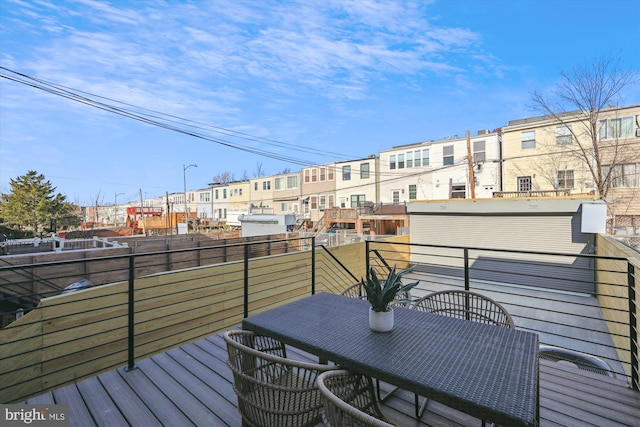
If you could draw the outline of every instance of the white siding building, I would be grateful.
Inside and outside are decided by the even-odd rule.
[[[459,198],[491,198],[494,191],[499,191],[500,181],[500,156],[499,133],[484,130],[468,139],[456,136],[437,141],[432,141],[400,146],[380,152],[380,199],[383,204],[401,204],[413,200],[437,200]],[[469,151],[472,157],[471,174],[468,159]]]

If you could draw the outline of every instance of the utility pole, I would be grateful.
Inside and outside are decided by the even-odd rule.
[[[475,184],[474,179],[473,162],[471,146],[470,139],[470,133],[467,129],[466,134],[467,151],[468,163],[469,177],[471,196],[472,199],[475,199]]]

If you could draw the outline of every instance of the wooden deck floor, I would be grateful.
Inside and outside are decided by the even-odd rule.
[[[241,426],[241,420],[232,386],[231,372],[226,364],[226,348],[221,334],[139,361],[132,372],[121,368],[28,400],[29,404],[67,403],[70,407],[70,426],[97,426]],[[601,375],[578,372],[575,368],[542,360],[540,377],[541,409],[541,426],[639,426],[640,422],[640,393],[629,389],[623,382]],[[382,407],[386,415],[399,426],[479,426],[481,421],[432,401],[419,423],[413,415],[413,395],[401,390]],[[311,359],[310,355],[292,349],[288,356],[304,360]]]

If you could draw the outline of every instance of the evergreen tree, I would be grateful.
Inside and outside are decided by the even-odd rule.
[[[43,175],[29,170],[26,174],[10,180],[11,191],[7,194],[0,194],[0,200],[5,225],[22,230],[26,228],[33,230],[34,236],[41,230],[49,227],[51,218],[66,215],[69,207],[65,196],[59,193],[55,194],[56,188]]]

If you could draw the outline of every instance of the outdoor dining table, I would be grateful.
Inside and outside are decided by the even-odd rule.
[[[392,331],[384,333],[371,331],[368,324],[369,303],[365,300],[327,293],[318,293],[313,295],[246,318],[242,322],[243,329],[278,339],[287,344],[318,356],[321,360],[333,362],[347,369],[376,378],[437,401],[478,418],[502,425],[517,426],[534,426],[539,424],[539,409],[538,336],[534,333],[463,320],[394,306],[395,323]]]

